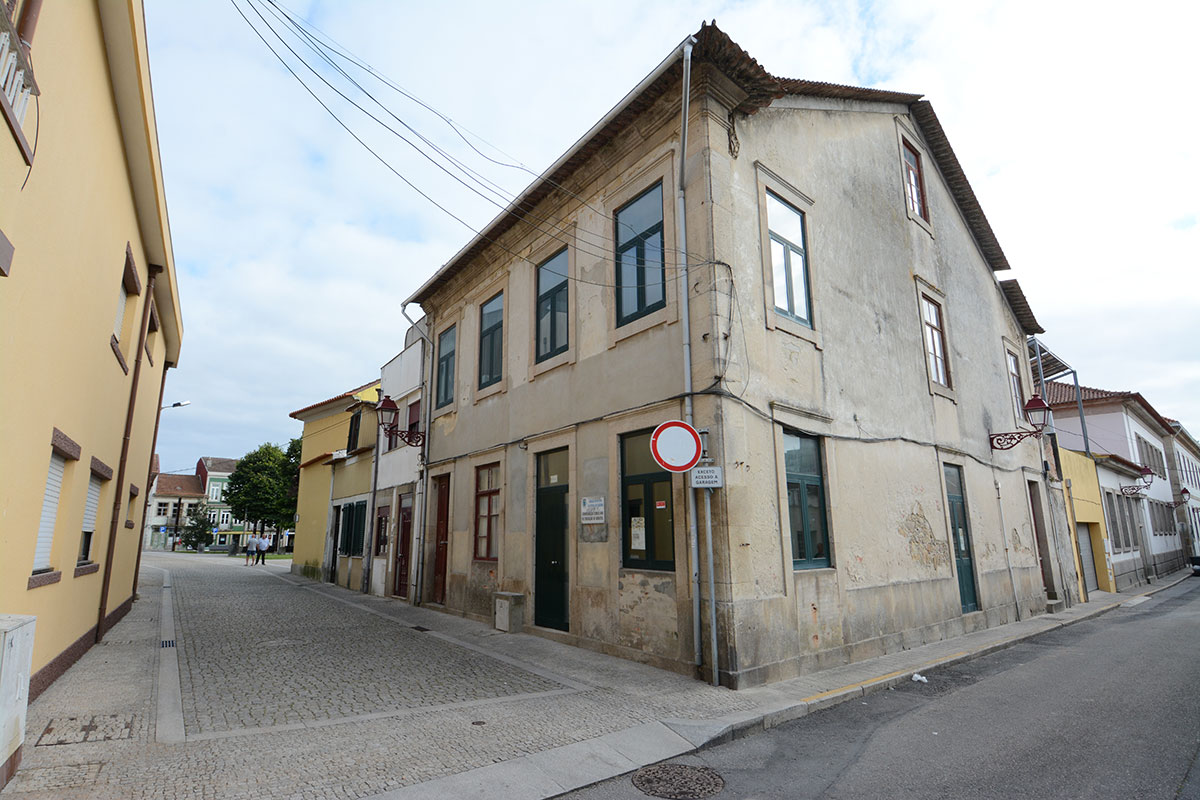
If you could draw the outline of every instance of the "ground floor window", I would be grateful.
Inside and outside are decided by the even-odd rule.
[[[650,441],[652,429],[621,436],[621,476],[623,543],[623,566],[662,570],[675,570],[672,483],[672,474],[658,466],[650,453]]]
[[[499,478],[499,463],[476,468],[476,512],[475,535],[475,558],[483,560],[495,560],[498,556],[500,483]]]
[[[362,556],[364,544],[366,519],[366,500],[355,503],[344,503],[340,509],[340,531],[339,554],[349,556]]]
[[[830,566],[827,519],[820,451],[820,440],[816,437],[785,430],[783,435],[788,504],[788,515],[793,555],[793,567],[797,569]]]

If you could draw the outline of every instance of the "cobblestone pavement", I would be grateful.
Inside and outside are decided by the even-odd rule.
[[[666,717],[710,719],[753,708],[753,699],[678,675],[531,636],[501,634],[480,623],[300,579],[287,573],[287,561],[252,567],[227,557],[147,553],[143,558],[140,597],[124,620],[30,706],[23,767],[0,795],[23,799],[358,798],[587,740]],[[181,708],[184,736],[182,744],[160,744],[155,729],[169,695],[158,687],[164,578],[172,592]]]

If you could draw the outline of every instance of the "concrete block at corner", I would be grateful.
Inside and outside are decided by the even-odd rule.
[[[631,771],[641,766],[614,749],[611,745],[598,738],[560,747],[527,756],[519,760],[541,771],[564,790],[572,790]]]
[[[603,742],[638,767],[659,762],[693,750],[696,745],[660,722],[652,722],[604,735],[597,740]]]

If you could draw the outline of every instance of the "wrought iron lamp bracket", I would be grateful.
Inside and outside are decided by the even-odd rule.
[[[1007,450],[1012,448],[1025,439],[1032,437],[1040,438],[1043,432],[1039,430],[1008,432],[988,435],[991,449],[996,450]]]

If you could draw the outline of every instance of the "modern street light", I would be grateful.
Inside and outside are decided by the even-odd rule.
[[[1023,440],[1032,437],[1040,438],[1047,424],[1050,408],[1038,394],[1034,393],[1024,406],[1023,411],[1028,422],[1033,426],[1033,430],[991,434],[988,439],[992,450],[1005,450],[1010,449]]]
[[[186,406],[191,404],[191,401],[187,400],[183,401],[179,401],[172,404],[160,407],[160,410],[171,408],[176,408]]]

